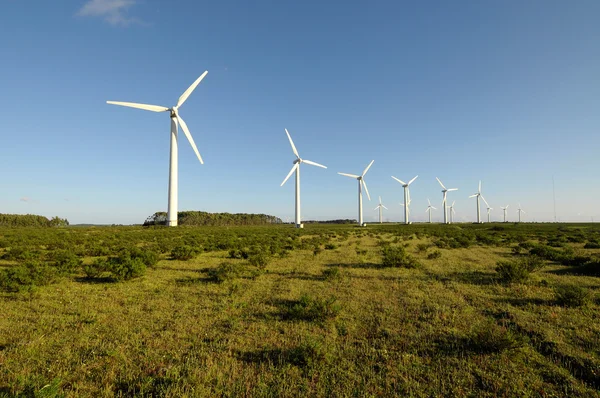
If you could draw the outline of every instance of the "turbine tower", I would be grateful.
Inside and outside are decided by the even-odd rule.
[[[381,200],[381,196],[379,196],[379,204],[374,210],[380,209],[379,210],[379,223],[382,224],[382,208],[384,208],[387,210],[389,209],[383,205]]]
[[[184,121],[179,114],[179,109],[207,74],[206,70],[180,97],[176,105],[170,108],[160,106],[126,102],[107,101],[108,104],[118,105],[156,112],[170,112],[171,125],[170,144],[170,158],[169,177],[167,226],[177,226],[178,218],[178,124],[180,125],[184,133],[201,164],[204,164],[186,123]]]
[[[480,212],[480,202],[479,200],[481,196],[481,181],[479,181],[479,185],[478,192],[468,197],[471,198],[476,197],[477,211],[477,223],[481,223]]]
[[[455,203],[455,201],[453,201],[452,205],[448,206],[448,208],[450,211],[450,223],[453,223],[453,217],[455,213],[454,207]]]
[[[372,160],[360,176],[356,175],[338,172],[338,174],[349,177],[354,178],[358,180],[358,222],[360,226],[364,225],[363,219],[362,198],[362,187],[364,184],[365,191],[369,200],[370,200],[370,196],[368,190],[364,177],[372,165],[375,160]]]
[[[401,183],[404,189],[404,204],[402,204],[404,207],[405,220],[405,224],[409,224],[409,215],[410,211],[409,210],[410,200],[411,202],[409,187],[411,183],[415,181],[418,177],[418,175],[417,175],[407,183],[406,183],[399,179],[393,176],[391,177],[394,179],[400,183]]]
[[[295,222],[296,228],[303,228],[303,224],[301,222],[300,192],[300,164],[303,163],[323,168],[328,168],[326,166],[307,160],[300,158],[297,150],[287,129],[285,129],[288,138],[292,148],[294,154],[296,158],[293,162],[293,166],[289,173],[283,181],[280,186],[283,186],[290,177],[294,172],[296,173],[295,178]]]
[[[426,212],[429,212],[429,223],[432,223],[431,213],[432,209],[435,210],[437,210],[437,208],[433,207],[431,204],[430,200],[428,198],[428,203],[429,205],[426,210]]]
[[[517,210],[518,214],[518,221],[520,224],[521,220],[521,213],[525,213],[524,209],[523,211],[519,202],[518,206],[519,206]]]
[[[490,211],[494,209],[490,207],[488,203],[482,195],[481,197],[482,199],[485,203],[487,207],[487,222],[490,223]]]
[[[507,208],[508,210],[509,205],[504,206],[506,207],[501,207],[501,210],[502,208],[504,214],[504,218],[503,222],[507,222],[506,218],[507,212]]]
[[[440,179],[436,177],[436,179],[441,186],[442,188],[443,198],[442,205],[444,213],[444,224],[448,224],[447,213],[447,204],[446,206],[447,200],[447,192],[459,190],[456,188],[447,189],[440,180]]]

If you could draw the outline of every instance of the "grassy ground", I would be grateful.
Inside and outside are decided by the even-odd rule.
[[[228,250],[206,250],[189,261],[170,260],[164,252],[159,263],[141,277],[122,282],[86,277],[81,270],[59,278],[55,283],[16,293],[0,292],[0,395],[11,396],[266,396],[507,396],[600,396],[600,305],[598,297],[600,278],[571,272],[572,267],[545,260],[544,267],[522,282],[504,283],[495,272],[498,261],[514,260],[514,243],[487,245],[475,242],[466,247],[438,249],[439,233],[424,226],[397,234],[405,226],[368,227],[366,231],[354,227],[308,228],[300,234],[290,231],[300,241],[321,235],[318,251],[297,244],[285,254],[271,256],[266,268],[250,266],[245,259],[230,259]],[[402,247],[421,264],[415,268],[396,267],[380,268],[382,246]],[[578,229],[560,231],[531,226],[518,231],[520,241],[543,242],[559,234],[568,237],[582,232]],[[556,287],[574,285],[585,287],[588,296],[582,305],[566,306],[556,299]],[[232,271],[216,283],[215,272],[224,261],[230,263]],[[95,229],[70,230],[71,237],[103,235]],[[9,251],[15,233],[12,229],[1,234],[6,243],[0,254]],[[288,228],[259,229],[264,236],[288,234]],[[582,248],[585,242],[568,242],[571,246],[594,257],[599,250]],[[46,232],[31,245],[47,251],[44,241],[55,233]],[[127,241],[142,247],[151,234],[142,235]],[[5,259],[0,265],[8,269],[19,263]],[[111,229],[110,234],[126,233],[127,229]],[[85,264],[93,263],[92,256],[83,256]],[[208,234],[220,234],[220,229],[207,229]],[[255,233],[239,227],[240,235]],[[453,228],[484,228],[477,225]],[[597,227],[586,235],[600,233]],[[235,237],[236,228],[226,230]]]

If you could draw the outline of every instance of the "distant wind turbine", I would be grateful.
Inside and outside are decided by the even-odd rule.
[[[480,210],[480,202],[479,200],[481,196],[481,181],[479,181],[479,185],[478,192],[468,197],[471,198],[476,197],[477,211],[477,223],[481,223]]]
[[[455,213],[454,207],[455,203],[455,201],[453,201],[452,205],[451,205],[447,207],[450,211],[450,223],[453,223],[453,217]]]
[[[426,212],[429,212],[429,223],[432,223],[432,215],[431,213],[432,209],[435,210],[437,210],[437,208],[433,207],[431,204],[430,200],[428,198],[428,203],[429,205],[426,210]]]
[[[507,210],[509,206],[509,205],[504,206],[506,207],[501,207],[502,211],[503,209],[504,214],[504,218],[503,222],[507,222]]]
[[[382,208],[384,208],[387,210],[389,209],[382,204],[381,196],[379,196],[379,204],[374,210],[380,209],[379,210],[379,223],[381,224],[383,219],[382,218]]]
[[[405,220],[405,224],[409,224],[409,215],[410,211],[409,208],[411,200],[410,197],[410,192],[409,187],[411,183],[415,181],[418,177],[418,175],[417,175],[407,183],[406,183],[399,179],[393,176],[391,177],[394,179],[400,183],[401,183],[404,189],[404,203],[402,204],[404,207]]]
[[[520,203],[517,205],[519,206],[517,210],[518,214],[518,221],[520,224],[521,220],[521,213],[527,213],[523,210],[522,209]]]
[[[180,124],[184,133],[201,164],[204,164],[195,143],[186,124],[179,114],[179,109],[207,74],[209,71],[205,71],[180,97],[176,105],[170,108],[160,106],[126,102],[107,101],[108,104],[118,105],[156,112],[164,112],[169,111],[171,120],[169,184],[167,225],[172,226],[177,226],[178,218],[178,124]]]
[[[364,177],[372,165],[374,161],[373,159],[366,168],[361,175],[356,175],[338,172],[338,174],[349,177],[354,178],[358,180],[358,222],[360,226],[364,225],[363,219],[362,198],[362,187],[363,185],[368,198],[370,201],[370,196],[368,190]]]
[[[490,223],[490,214],[491,210],[493,210],[483,196],[481,196],[481,198],[485,203],[487,207],[487,222]]]
[[[294,172],[296,173],[295,178],[295,220],[296,228],[303,228],[303,224],[301,222],[300,192],[300,164],[303,163],[323,168],[328,168],[326,166],[307,160],[300,158],[297,150],[287,129],[285,131],[290,143],[294,154],[296,158],[293,162],[293,166],[289,173],[283,181],[280,186],[284,185]]]
[[[447,213],[447,192],[453,191],[457,191],[458,189],[459,188],[454,188],[448,189],[444,186],[440,179],[436,177],[436,179],[441,186],[442,187],[443,199],[442,204],[444,215],[444,224],[448,224]]]

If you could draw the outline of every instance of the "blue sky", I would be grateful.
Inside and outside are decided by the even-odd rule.
[[[180,110],[206,163],[201,166],[184,137],[180,134],[179,169],[179,210],[193,210],[266,213],[293,219],[294,182],[279,186],[295,160],[283,129],[288,128],[302,157],[327,165],[328,170],[302,165],[302,210],[304,219],[357,218],[356,182],[335,173],[359,173],[372,159],[376,160],[366,178],[373,201],[365,203],[365,220],[375,221],[378,194],[389,209],[383,216],[393,221],[402,219],[402,187],[389,176],[407,179],[419,175],[411,190],[413,219],[424,220],[428,197],[438,209],[442,195],[435,177],[460,191],[449,193],[449,200],[456,200],[457,221],[474,221],[475,201],[466,197],[475,192],[480,179],[494,219],[502,218],[501,206],[510,204],[509,219],[515,219],[518,202],[527,212],[525,220],[552,220],[552,176],[556,182],[557,216],[562,221],[589,221],[593,215],[599,220],[600,144],[600,1],[456,1],[452,2],[348,1],[210,1],[100,0],[36,1],[6,0],[1,4],[2,66],[0,77],[0,105],[2,154],[0,158],[0,212],[66,216],[72,223],[139,223],[156,211],[166,211],[169,152],[169,115],[107,105],[106,100],[128,101],[170,106],[205,69],[210,72]]]

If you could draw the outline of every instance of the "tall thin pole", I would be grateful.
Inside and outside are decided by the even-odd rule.
[[[404,206],[405,220],[405,224],[409,224],[409,212],[408,205],[409,207],[408,200],[408,194],[407,189],[408,189],[405,185],[404,190]]]
[[[358,202],[359,210],[358,208],[359,214],[359,219],[358,221],[360,226],[364,225],[363,224],[363,220],[362,201],[362,193],[361,180],[358,180]]]
[[[301,212],[300,191],[300,164],[296,169],[295,184],[296,182],[296,195],[295,193],[296,199],[295,218],[296,228],[300,228],[302,227],[301,220]]]
[[[447,192],[445,191],[443,191],[443,201],[442,205],[444,213],[444,224],[446,224],[448,223],[447,219],[447,215],[446,198]]]
[[[168,196],[168,203],[167,226],[178,226],[178,125],[176,117],[171,117],[170,155],[169,179]]]

